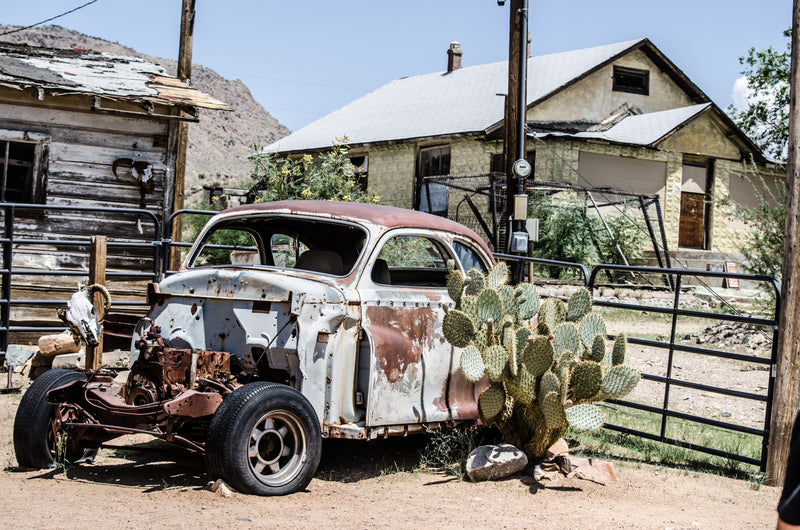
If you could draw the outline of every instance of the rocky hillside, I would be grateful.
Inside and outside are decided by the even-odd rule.
[[[233,107],[233,112],[215,111],[200,109],[200,122],[189,124],[189,144],[187,154],[186,191],[188,205],[196,200],[203,185],[217,184],[234,187],[246,182],[250,169],[246,157],[251,144],[267,145],[291,132],[255,101],[246,85],[240,80],[227,80],[214,71],[193,62],[192,69],[192,82],[194,86]],[[175,76],[177,61],[149,56],[119,44],[96,38],[58,26],[39,26],[0,38],[11,42],[58,48],[82,48],[140,57],[162,66],[171,75]],[[0,33],[15,27],[0,25]]]

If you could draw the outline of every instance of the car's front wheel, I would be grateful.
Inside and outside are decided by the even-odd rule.
[[[220,478],[240,492],[268,496],[289,494],[303,489],[308,485],[317,469],[321,455],[321,438],[319,422],[312,406],[302,394],[285,385],[258,382],[243,386],[226,398],[217,410],[210,424],[206,444],[206,464],[212,479]]]
[[[45,396],[51,390],[75,381],[87,379],[84,373],[61,369],[53,369],[46,372],[34,381],[22,397],[16,413],[13,431],[14,449],[18,464],[22,467],[40,469],[54,467],[57,458],[62,458],[70,463],[91,460],[97,449],[86,449],[82,448],[66,449],[64,455],[57,455],[58,449],[57,433],[54,428],[54,406],[46,401]]]

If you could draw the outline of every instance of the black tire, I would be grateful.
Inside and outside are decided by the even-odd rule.
[[[19,466],[27,468],[42,469],[55,467],[55,438],[52,428],[54,412],[54,406],[46,402],[45,397],[46,393],[51,390],[77,380],[85,380],[86,376],[82,373],[63,369],[53,369],[46,372],[34,381],[22,397],[16,413],[13,432],[14,449]],[[84,457],[86,451],[82,450],[75,452],[71,452],[66,455],[68,461],[75,462]]]
[[[316,471],[321,457],[321,440],[320,425],[313,407],[303,395],[288,386],[257,381],[239,388],[223,401],[211,421],[206,442],[206,462],[208,471],[214,481],[220,478],[239,492],[266,496],[285,495],[302,490],[308,485]]]

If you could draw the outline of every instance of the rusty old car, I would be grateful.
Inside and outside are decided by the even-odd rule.
[[[35,381],[22,399],[15,422],[14,445],[20,466],[42,468],[53,466],[56,453],[75,462],[111,439],[128,433],[145,433],[203,454],[211,479],[222,479],[241,492],[263,495],[289,494],[307,487],[318,466],[323,438],[372,439],[477,421],[476,384],[467,380],[459,369],[461,352],[446,341],[441,328],[446,306],[453,305],[446,288],[447,265],[466,271],[474,267],[486,271],[495,262],[487,244],[471,230],[443,217],[388,206],[316,201],[288,201],[235,207],[213,216],[199,235],[178,272],[149,287],[150,312],[137,326],[132,341],[130,370],[125,384],[114,383],[115,373],[109,370],[78,372],[51,370]]]

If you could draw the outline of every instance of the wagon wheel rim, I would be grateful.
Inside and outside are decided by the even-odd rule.
[[[248,463],[251,471],[256,478],[263,483],[270,486],[280,486],[289,482],[301,472],[307,459],[307,449],[306,436],[302,423],[298,417],[289,411],[278,410],[265,413],[255,424],[251,431],[248,441]]]

